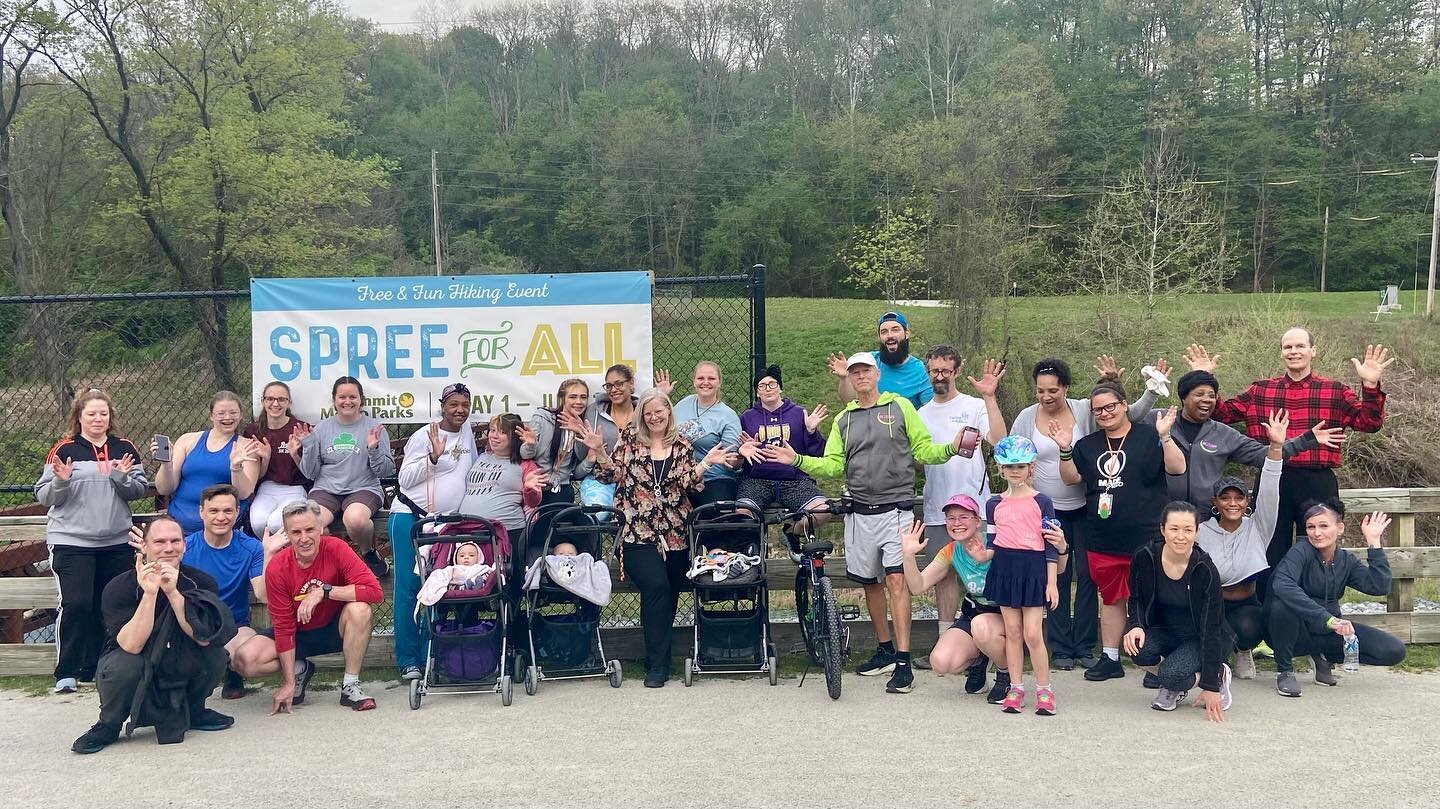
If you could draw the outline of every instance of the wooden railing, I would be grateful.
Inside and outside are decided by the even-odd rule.
[[[1440,488],[1408,489],[1343,489],[1341,495],[1352,515],[1384,510],[1395,519],[1384,548],[1394,577],[1386,613],[1350,616],[1355,620],[1388,631],[1406,643],[1440,643],[1440,613],[1417,613],[1413,611],[1415,579],[1440,578],[1440,546],[1416,546],[1416,517],[1423,514],[1440,514]],[[53,576],[11,576],[0,570],[0,612],[54,607],[58,600]],[[54,661],[54,644],[0,643],[0,676],[48,673]],[[45,517],[0,517],[0,551],[6,550],[6,543],[44,543]],[[782,591],[794,585],[795,565],[785,558],[766,561],[766,577],[773,590]],[[839,557],[830,559],[826,572],[836,589],[858,586],[844,575],[844,559]],[[615,652],[622,656],[639,646],[634,630],[613,630],[618,642]],[[387,660],[390,638],[377,638],[366,664]],[[933,637],[934,622],[916,622],[916,649]],[[853,626],[857,640],[868,636],[868,620]],[[615,592],[633,592],[632,583],[615,578]],[[385,514],[376,515],[377,537],[385,538]],[[676,644],[688,643],[688,633],[676,633]],[[1365,548],[1352,548],[1347,550],[1364,558]],[[793,634],[777,625],[777,637]]]

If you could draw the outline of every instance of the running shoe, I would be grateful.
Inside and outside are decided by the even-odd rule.
[[[291,704],[297,706],[304,702],[308,685],[316,670],[316,665],[307,659],[297,661],[295,674],[296,684]]]
[[[1107,655],[1102,655],[1095,664],[1087,669],[1084,676],[1085,680],[1097,682],[1112,679],[1123,678],[1125,674],[1124,668],[1118,660],[1111,658]]]
[[[226,700],[236,700],[244,697],[246,693],[244,681],[240,674],[232,670],[227,669],[223,679],[222,692],[222,698]]]
[[[1045,716],[1053,716],[1056,712],[1056,707],[1053,692],[1048,688],[1044,688],[1037,691],[1036,709],[1035,714]]]
[[[400,679],[406,682],[420,679],[423,675],[423,671],[419,666],[411,665],[407,665],[401,669],[400,675]]]
[[[932,670],[932,666],[929,661],[928,656],[920,656],[922,657],[917,657],[912,660],[912,665],[915,669],[924,670]]]
[[[233,717],[222,714],[209,708],[205,708],[190,717],[190,729],[201,731],[221,731],[232,727],[235,721]]]
[[[1070,671],[1074,669],[1075,665],[1075,659],[1068,657],[1056,657],[1051,660],[1051,668],[1055,670]]]
[[[81,754],[92,754],[98,752],[116,741],[119,735],[119,730],[98,722],[72,744],[72,751]]]
[[[982,654],[979,659],[967,669],[964,689],[967,694],[975,694],[985,690],[990,659]]]
[[[1311,657],[1314,668],[1314,680],[1317,684],[1321,684],[1334,687],[1338,685],[1338,678],[1334,675],[1332,665],[1329,660],[1322,655],[1316,655]]]
[[[897,661],[895,653],[878,647],[870,659],[863,663],[856,669],[856,673],[862,676],[877,676],[890,673],[895,668]]]
[[[988,703],[997,705],[1002,704],[1010,688],[1011,683],[1009,674],[1005,671],[1000,671],[996,673],[996,678],[986,698]]]
[[[892,675],[886,686],[887,693],[908,693],[914,689],[914,678],[911,666],[903,663],[897,663],[894,667]]]
[[[1234,671],[1235,677],[1242,680],[1249,680],[1255,678],[1257,672],[1254,660],[1253,652],[1249,650],[1237,650]]]
[[[1292,671],[1283,671],[1277,673],[1276,687],[1277,693],[1283,696],[1290,697],[1299,697],[1303,694],[1297,679]]]
[[[376,708],[376,701],[372,698],[365,694],[358,683],[353,683],[341,687],[340,704],[345,707],[349,707],[356,711],[368,711]]]
[[[1006,713],[1015,714],[1021,713],[1024,707],[1025,701],[1025,693],[1022,687],[1012,685],[1009,689],[1002,703],[1002,711]]]
[[[1262,641],[1255,646],[1253,650],[1254,654],[1262,657],[1273,658],[1274,654],[1273,650],[1266,643]]]
[[[1146,689],[1155,690],[1161,688],[1161,682],[1157,674],[1146,672],[1142,681],[1142,687]]]
[[[1151,704],[1151,708],[1158,711],[1170,712],[1175,710],[1185,696],[1187,692],[1177,692],[1161,686]]]
[[[373,548],[362,556],[362,560],[377,578],[384,578],[388,573],[390,568],[387,562]]]
[[[61,678],[56,681],[53,689],[53,693],[60,694],[68,694],[75,693],[78,688],[78,684],[75,678]]]

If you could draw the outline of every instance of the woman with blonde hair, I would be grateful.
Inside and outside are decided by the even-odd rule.
[[[212,398],[209,414],[211,425],[208,429],[186,433],[174,441],[169,458],[160,462],[155,481],[158,494],[168,497],[167,511],[181,526],[187,536],[203,529],[199,512],[200,494],[208,487],[219,484],[231,484],[239,491],[241,512],[246,509],[260,479],[262,448],[259,440],[239,436],[244,415],[241,400],[233,391],[220,390]],[[158,453],[159,447],[152,441],[151,448],[152,456]]]

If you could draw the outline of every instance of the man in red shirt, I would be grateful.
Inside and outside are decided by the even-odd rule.
[[[273,698],[272,715],[302,703],[315,667],[309,656],[343,652],[345,670],[341,688],[341,704],[358,711],[375,709],[377,703],[360,689],[359,675],[373,626],[371,604],[379,603],[384,595],[374,574],[343,540],[322,534],[321,509],[313,500],[291,502],[282,509],[282,521],[291,546],[276,553],[265,569],[265,585],[272,628],[265,633],[274,638],[282,681]]]
[[[1283,409],[1289,413],[1288,437],[1299,435],[1320,424],[1374,433],[1383,427],[1385,394],[1379,386],[1384,369],[1395,361],[1382,345],[1368,345],[1363,360],[1350,358],[1362,386],[1359,398],[1345,383],[1313,374],[1313,361],[1317,351],[1310,331],[1296,326],[1282,336],[1280,355],[1286,374],[1253,382],[1242,394],[1218,404],[1212,418],[1225,423],[1243,422],[1245,432],[1257,441],[1268,442],[1266,422],[1272,412]],[[1295,535],[1304,531],[1302,504],[1338,496],[1338,484],[1333,470],[1341,464],[1341,448],[1323,445],[1288,457],[1281,477],[1278,521],[1266,554],[1272,570],[1293,544]],[[1186,355],[1192,369],[1214,372],[1220,356],[1209,357],[1203,346],[1192,345]],[[1268,570],[1257,589],[1263,599]]]

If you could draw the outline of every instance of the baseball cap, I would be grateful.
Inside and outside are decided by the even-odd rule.
[[[874,356],[869,352],[858,352],[850,356],[846,363],[847,370],[857,365],[867,365],[873,367],[878,367]]]
[[[903,314],[897,311],[891,311],[881,315],[877,322],[877,328],[887,322],[892,321],[899,323],[905,329],[909,330],[908,320]]]
[[[1249,488],[1247,482],[1237,476],[1229,475],[1219,479],[1214,486],[1213,495],[1217,497],[1227,489],[1233,488],[1238,490],[1242,495],[1249,496]]]
[[[942,511],[952,506],[958,506],[967,510],[979,517],[981,513],[980,508],[976,502],[970,495],[962,493],[958,493],[949,498],[942,508]]]
[[[439,400],[442,404],[453,395],[459,394],[465,396],[468,400],[471,396],[471,392],[465,384],[461,383],[452,383],[443,389]]]

